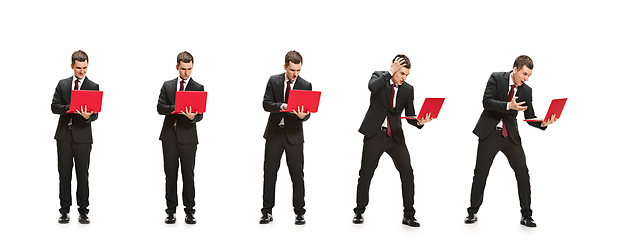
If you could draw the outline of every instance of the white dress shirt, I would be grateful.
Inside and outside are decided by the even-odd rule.
[[[399,86],[397,85],[390,79],[391,84],[394,84],[394,95],[392,100],[391,98],[390,108],[392,104],[395,109],[396,105],[396,100],[398,89]],[[387,116],[384,122],[383,121],[382,127],[387,127],[388,123],[388,118]],[[390,77],[392,75],[390,71]]]
[[[507,96],[508,98],[508,92],[509,94],[512,86],[516,84],[513,82],[513,74],[511,73],[509,77],[509,84]],[[503,128],[503,122],[504,121],[500,120],[496,127],[501,128]],[[515,92],[514,90],[513,99],[516,96],[517,92],[517,86],[515,86]],[[506,110],[509,110],[509,106],[510,102],[507,102],[506,106]]]
[[[284,83],[284,89],[283,93],[284,99],[283,98],[284,103],[281,105],[281,109],[284,110],[286,110],[286,108],[284,108],[286,103],[285,102],[285,95],[287,88],[288,82],[290,81],[286,74],[284,73],[285,80]],[[296,79],[293,81],[291,81],[290,88],[290,90],[292,90],[294,85],[296,81]],[[278,125],[285,125],[284,119],[282,117],[280,124]]]

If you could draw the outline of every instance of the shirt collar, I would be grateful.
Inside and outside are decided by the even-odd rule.
[[[73,80],[71,81],[76,82],[74,81],[79,80],[79,83],[81,83],[85,80],[83,79],[86,78],[86,75],[84,78],[80,79],[79,79],[74,75],[72,75]]]
[[[178,76],[177,81],[177,82],[179,85],[182,80],[181,77]],[[187,83],[193,78],[189,77],[189,78],[185,80],[184,79],[185,83]]]

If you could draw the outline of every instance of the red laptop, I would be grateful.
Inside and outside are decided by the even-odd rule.
[[[70,102],[70,107],[67,113],[76,113],[76,110],[80,110],[81,105],[83,108],[86,104],[87,108],[86,111],[89,112],[97,113],[101,112],[101,106],[103,93],[102,91],[80,90],[72,90]]]
[[[552,115],[556,114],[556,119],[559,119],[567,100],[567,98],[562,98],[560,99],[553,99],[551,103],[547,113],[544,118],[540,118],[526,119],[523,121],[532,122],[543,122],[543,121],[551,119]]]
[[[437,118],[444,101],[445,101],[445,98],[426,98],[420,111],[417,117],[399,117],[402,119],[424,119],[429,112],[431,114],[431,118],[433,119]]]
[[[318,111],[318,109],[321,93],[320,91],[298,90],[290,90],[288,99],[287,108],[286,110],[281,110],[281,112],[289,112],[298,111],[298,106],[303,106],[305,112],[309,111],[310,113],[314,113]]]
[[[205,112],[206,110],[207,92],[203,91],[176,91],[175,111],[171,114],[179,114],[183,111],[186,111],[186,107],[192,108],[191,112],[196,112],[200,114]]]

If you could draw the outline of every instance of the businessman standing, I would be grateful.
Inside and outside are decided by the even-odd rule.
[[[299,76],[303,62],[302,56],[296,51],[290,51],[285,55],[284,73],[271,76],[268,81],[263,100],[263,109],[270,113],[263,137],[266,139],[264,161],[263,205],[260,224],[266,224],[273,221],[272,210],[275,204],[275,187],[280,161],[285,150],[286,159],[293,186],[293,203],[295,215],[295,225],[302,225],[306,223],[304,216],[306,211],[304,198],[305,194],[303,167],[304,163],[303,148],[304,139],[302,124],[310,118],[309,112],[305,112],[304,108],[289,112],[279,112],[287,108],[290,89],[303,90],[312,90],[311,84]]]
[[[371,93],[370,104],[365,117],[360,127],[359,132],[365,135],[357,191],[357,205],[354,209],[355,215],[352,223],[359,224],[364,222],[363,214],[369,201],[369,193],[370,183],[381,156],[385,152],[389,154],[399,172],[402,185],[402,192],[404,211],[402,223],[412,227],[419,227],[420,225],[414,217],[415,211],[414,206],[414,179],[409,152],[406,145],[401,122],[399,118],[404,109],[406,116],[416,116],[413,104],[414,96],[413,86],[405,82],[411,68],[411,63],[407,56],[399,54],[392,61],[389,71],[376,71],[372,75],[367,86]],[[419,120],[407,119],[408,123],[420,129],[426,123],[431,121],[430,114]]]
[[[72,169],[75,162],[77,183],[76,200],[78,206],[79,216],[79,223],[84,224],[89,224],[90,220],[87,215],[89,212],[89,194],[88,171],[90,163],[90,155],[93,141],[92,137],[91,122],[95,121],[98,117],[98,113],[87,112],[87,108],[75,109],[76,113],[65,113],[69,110],[72,90],[99,90],[99,85],[88,79],[86,75],[88,64],[88,56],[84,51],[78,50],[73,53],[71,59],[71,67],[74,71],[73,76],[59,81],[54,94],[51,106],[52,113],[60,115],[55,135],[57,143],[58,168],[59,176],[59,195],[61,208],[59,210],[61,215],[57,222],[64,224],[69,222],[69,212],[72,202],[71,189]]]
[[[162,144],[166,182],[166,196],[167,206],[165,224],[172,224],[176,222],[175,214],[178,203],[177,188],[178,168],[181,168],[183,184],[182,198],[186,213],[185,222],[188,224],[195,224],[196,220],[194,216],[195,196],[194,175],[195,159],[198,141],[196,123],[202,120],[204,114],[198,114],[192,111],[192,107],[187,109],[179,114],[172,114],[175,109],[175,105],[176,91],[204,91],[204,86],[198,83],[190,77],[193,68],[194,60],[193,56],[188,52],[185,51],[178,54],[176,68],[179,72],[179,76],[171,80],[164,82],[160,92],[157,108],[159,114],[165,116],[160,136]]]
[[[476,163],[471,191],[470,206],[467,210],[468,214],[464,221],[467,225],[477,222],[476,215],[483,201],[483,195],[487,177],[494,158],[500,151],[506,155],[511,167],[514,171],[517,183],[522,217],[519,224],[529,227],[537,227],[532,217],[531,202],[531,193],[529,177],[526,159],[518,129],[516,117],[519,111],[523,111],[525,119],[536,118],[532,104],[532,89],[525,83],[532,74],[533,62],[531,58],[525,55],[518,56],[513,65],[513,70],[508,72],[495,72],[490,75],[484,94],[483,101],[484,109],[473,131],[479,138]],[[543,122],[527,122],[532,126],[544,130],[547,126],[555,122],[557,118],[553,117]]]

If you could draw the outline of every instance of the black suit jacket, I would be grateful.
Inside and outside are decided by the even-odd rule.
[[[518,131],[517,118],[518,110],[506,110],[507,100],[509,91],[510,72],[495,72],[491,74],[486,87],[483,99],[483,105],[484,109],[473,131],[480,139],[485,138],[494,130],[501,119],[503,118],[507,131],[514,143],[521,144],[521,139]],[[526,102],[521,106],[528,106],[524,113],[524,119],[535,118],[534,109],[532,105],[532,89],[528,85],[524,83],[517,90],[515,96],[519,98],[515,102]],[[545,130],[547,127],[541,127],[541,122],[526,122],[531,126]]]
[[[91,122],[96,120],[98,117],[98,113],[92,114],[88,119],[84,119],[80,114],[66,113],[70,109],[71,92],[73,89],[73,77],[68,77],[70,78],[63,79],[58,82],[53,98],[51,106],[52,113],[60,115],[54,139],[62,139],[65,133],[68,132],[68,123],[72,120],[72,136],[75,142],[80,143],[92,143],[93,141],[92,137]],[[81,86],[80,90],[92,90],[99,91],[99,85],[91,81],[85,76],[84,80]]]
[[[164,82],[158,99],[157,110],[160,115],[165,115],[163,125],[159,139],[163,141],[175,140],[175,136],[172,134],[176,134],[177,140],[183,144],[198,144],[198,140],[196,127],[196,123],[202,120],[204,114],[197,114],[193,120],[190,120],[185,116],[181,114],[171,114],[175,109],[175,102],[177,87],[177,78]],[[191,78],[185,85],[185,91],[204,91],[204,86],[198,83]],[[176,127],[174,131],[174,124],[177,122]]]
[[[386,117],[388,117],[389,123],[393,136],[400,142],[405,142],[404,133],[402,129],[402,123],[399,118],[404,110],[406,116],[415,116],[415,112],[413,104],[414,96],[413,86],[405,82],[398,88],[396,97],[395,108],[390,109],[391,81],[392,75],[387,71],[377,71],[373,73],[367,87],[371,91],[370,104],[363,121],[358,131],[369,138],[378,133]],[[408,123],[422,129],[423,126],[417,125],[417,120],[408,119]]]
[[[310,118],[311,114],[308,114],[304,119],[300,119],[296,114],[280,112],[281,106],[284,102],[284,89],[285,75],[283,72],[282,74],[274,75],[269,78],[266,88],[263,100],[263,106],[264,110],[270,113],[263,137],[266,139],[270,139],[273,135],[282,119],[283,117],[285,124],[285,130],[288,141],[292,144],[299,144],[304,143],[304,139],[302,123]],[[303,79],[299,75],[292,89],[299,90],[312,90],[312,84]]]

